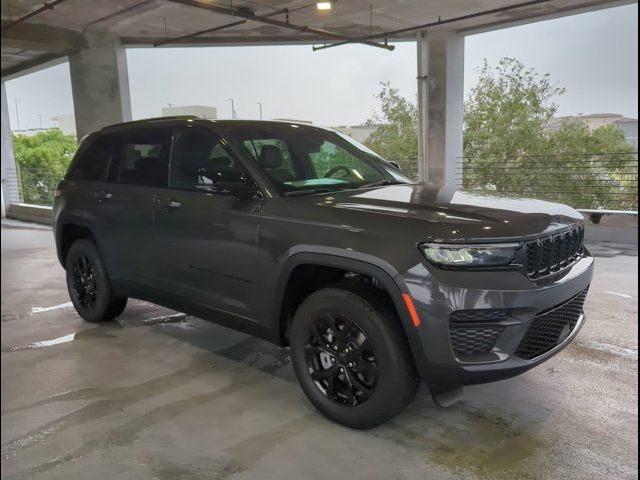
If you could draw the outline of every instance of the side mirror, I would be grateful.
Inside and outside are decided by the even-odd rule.
[[[227,195],[231,195],[239,197],[250,197],[254,195],[258,192],[258,187],[254,184],[241,181],[235,182],[219,182],[215,183],[214,187],[217,193]]]

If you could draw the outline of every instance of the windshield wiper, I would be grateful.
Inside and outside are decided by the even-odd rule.
[[[310,189],[294,190],[286,192],[283,193],[283,196],[297,196],[310,194],[329,193],[333,190],[322,188],[317,188],[315,189]]]
[[[381,186],[392,185],[405,184],[407,183],[402,181],[396,180],[381,180],[374,182],[368,183],[358,186],[358,188],[365,188]]]

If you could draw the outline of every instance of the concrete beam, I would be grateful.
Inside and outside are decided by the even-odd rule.
[[[499,19],[486,21],[482,24],[469,27],[459,27],[458,32],[467,35],[472,35],[525,25],[577,15],[638,3],[638,0],[594,0],[590,2],[585,2],[579,7],[573,5],[562,8],[558,8],[551,13],[544,10],[537,12],[533,11],[528,14],[515,19]]]
[[[436,29],[419,33],[417,39],[418,69],[419,152],[418,156],[419,180],[449,187],[460,187],[462,182],[459,166],[461,165],[463,150],[464,78],[464,37],[453,30],[447,29]]]
[[[1,73],[2,81],[6,81],[43,70],[63,63],[68,60],[66,54],[43,54],[9,67],[2,69]]]
[[[69,63],[77,133],[79,139],[92,132],[107,125],[131,120],[131,107],[127,67],[125,50],[116,36],[105,31],[91,30],[85,35],[86,45],[80,50],[69,55]]]
[[[83,35],[79,32],[62,28],[25,22],[26,23],[15,24],[12,28],[2,32],[2,46],[27,50],[37,51],[45,53],[56,53],[65,52],[72,49],[81,48],[84,42]]]

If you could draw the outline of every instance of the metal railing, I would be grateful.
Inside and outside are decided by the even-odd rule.
[[[419,177],[418,163],[416,158],[389,158],[389,160],[399,165],[401,169],[403,174],[409,178],[417,181]]]
[[[581,209],[638,210],[638,158],[637,153],[627,153],[527,155],[508,157],[463,157],[459,169],[462,178],[463,188],[546,200],[563,203]]]
[[[638,211],[638,153],[608,153],[604,154],[565,154],[537,156],[495,157],[466,157],[459,159],[458,172],[464,189],[540,199],[564,203],[576,208],[633,211]],[[12,203],[25,203],[47,206],[52,205],[55,188],[63,175],[46,170],[20,168],[7,171],[5,185]],[[406,176],[417,180],[418,167],[416,159],[393,159],[399,163]]]
[[[5,183],[11,203],[24,203],[42,206],[51,206],[53,202],[55,188],[61,180],[63,175],[42,169],[35,169],[19,168],[15,169],[7,170]]]

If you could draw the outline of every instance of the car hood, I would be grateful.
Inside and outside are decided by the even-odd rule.
[[[420,228],[423,239],[454,240],[519,238],[544,234],[582,222],[582,215],[571,207],[545,201],[463,191],[447,188],[439,188],[429,184],[419,183],[414,184],[384,186],[357,190],[339,191],[324,195],[313,195],[298,198],[304,202],[311,202],[318,206],[332,209],[335,216],[340,217],[339,211],[360,212],[374,214],[417,222],[426,228]],[[363,221],[379,223],[379,228],[385,228],[385,223],[381,216],[379,222],[369,215],[363,215]],[[389,222],[388,227],[396,226],[396,222]]]

